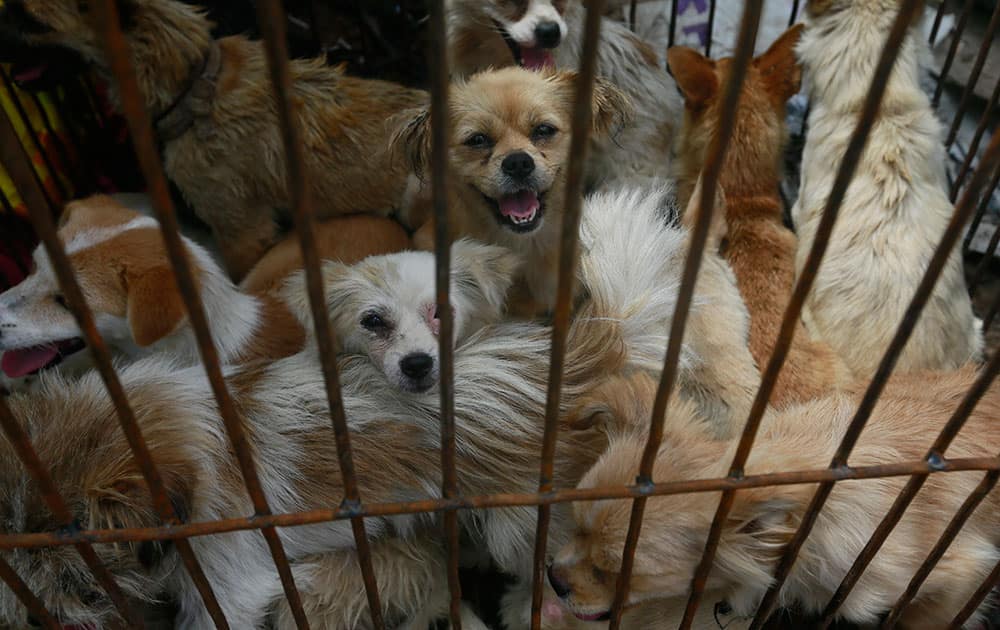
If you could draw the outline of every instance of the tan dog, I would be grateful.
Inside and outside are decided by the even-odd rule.
[[[927,47],[917,19],[903,41],[876,120],[852,182],[846,191],[827,251],[806,304],[809,328],[837,351],[858,378],[872,375],[901,321],[954,209],[948,198],[941,127],[920,84],[920,59]],[[800,241],[796,263],[800,270],[810,249],[839,165],[845,152],[872,79],[875,64],[899,8],[899,0],[814,0],[807,5],[805,30],[797,50],[804,67],[812,106],[803,157],[800,194],[791,212]],[[980,358],[983,342],[979,324],[974,317],[963,274],[961,252],[954,248],[897,364],[899,370],[952,369]]]
[[[117,2],[147,110],[156,119],[167,175],[176,183],[201,219],[211,226],[231,275],[238,281],[277,239],[279,220],[285,218],[291,203],[287,192],[283,143],[263,46],[238,35],[212,42],[209,22],[199,9],[176,0],[125,0]],[[384,150],[393,131],[387,121],[399,111],[426,103],[426,93],[385,82],[352,78],[317,61],[292,61],[292,101],[297,103],[313,197],[322,218],[351,213],[399,214],[405,220],[411,200],[406,169],[392,162]],[[28,43],[58,45],[76,50],[107,75],[109,66],[93,26],[87,3],[70,0],[17,0],[6,3],[0,22],[20,32]]]
[[[527,313],[551,310],[555,301],[559,237],[565,202],[565,183],[571,132],[570,127],[577,75],[572,72],[533,72],[518,68],[510,68],[478,74],[452,86],[450,103],[451,125],[450,153],[451,173],[449,196],[454,235],[472,237],[511,248],[525,260],[523,272],[526,291],[522,291],[516,312]],[[604,135],[623,125],[631,111],[627,99],[612,86],[599,79],[594,87],[593,134]],[[427,109],[417,113],[395,141],[399,149],[408,155],[417,173],[426,173],[430,148],[430,123]],[[431,248],[432,232],[426,227],[418,236],[417,246]]]
[[[750,313],[750,350],[761,369],[769,360],[795,280],[796,236],[782,223],[782,207],[779,195],[780,166],[785,138],[785,102],[799,90],[800,74],[793,51],[802,27],[797,25],[785,33],[762,55],[752,61],[745,76],[733,134],[719,181],[724,195],[725,236],[723,242],[724,255],[736,274],[737,284]],[[712,61],[690,48],[674,47],[668,51],[669,68],[685,98],[685,122],[679,140],[680,198],[689,198],[718,124],[722,89],[730,75],[731,58]],[[813,341],[800,323],[771,398],[776,407],[812,399],[849,380],[847,368],[828,344]]]
[[[177,287],[157,222],[104,195],[68,203],[60,219],[59,235],[103,339],[117,357],[133,359],[155,353],[186,363],[198,362],[198,352],[181,294]],[[34,253],[34,270],[23,282],[0,295],[0,348],[3,352],[3,370],[9,377],[22,377],[64,362],[69,370],[91,366],[80,330],[63,297],[52,264],[42,245]],[[301,349],[305,338],[299,323],[283,303],[272,297],[251,295],[238,290],[203,248],[184,237],[189,263],[193,270],[221,361],[227,364],[287,356]]]
[[[724,527],[708,589],[725,597],[737,615],[752,615],[770,583],[775,564],[796,528],[816,488],[806,484],[740,490]],[[782,602],[813,614],[821,611],[907,480],[899,478],[837,483],[783,590]],[[982,473],[933,474],[840,609],[839,616],[852,624],[873,624],[895,602],[954,513],[982,478]],[[951,373],[904,374],[890,381],[850,459],[850,466],[866,466],[921,459],[975,378],[973,368]],[[718,503],[718,492],[650,498],[647,505],[628,602],[629,607],[664,598],[686,597]],[[550,574],[565,603],[576,615],[600,614],[611,606],[630,514],[629,501],[603,501],[575,505],[577,531],[574,541],[558,552]],[[947,624],[991,571],[999,557],[1000,492],[992,491],[941,560],[900,622],[906,628],[942,628]],[[852,395],[836,395],[767,416],[745,470],[748,475],[827,467],[862,395],[860,386]],[[656,482],[725,477],[736,447],[735,441],[712,441],[696,428],[692,406],[680,399],[667,411],[668,426],[653,475]],[[994,457],[1000,440],[1000,385],[992,385],[947,453],[951,457]],[[580,487],[612,486],[633,483],[646,436],[637,434],[615,442],[583,480]],[[635,404],[624,405],[611,395],[608,403],[617,413],[632,414]],[[829,429],[816,431],[816,417],[829,420]]]
[[[314,233],[320,260],[334,260],[347,265],[356,263],[367,257],[403,251],[411,247],[411,240],[399,223],[387,218],[365,215],[355,215],[334,218],[316,223]],[[290,274],[304,267],[297,233],[292,232],[264,255],[240,284],[241,290],[253,294],[278,292]]]

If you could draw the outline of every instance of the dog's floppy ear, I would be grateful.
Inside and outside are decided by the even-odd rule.
[[[127,294],[126,317],[135,343],[141,347],[147,347],[177,330],[186,317],[186,310],[172,270],[167,264],[135,272],[126,272],[126,290]]]
[[[310,333],[315,329],[306,284],[305,270],[298,270],[287,277],[280,290],[281,300],[285,303],[302,326]],[[321,269],[328,316],[332,317],[337,306],[345,297],[354,276],[351,266],[332,260],[323,260]]]
[[[473,295],[481,305],[485,305],[496,318],[504,311],[507,293],[513,282],[515,274],[521,263],[520,259],[512,252],[506,248],[484,244],[468,239],[461,239],[452,244],[452,278],[458,289],[466,295]]]
[[[803,24],[797,24],[785,32],[769,47],[767,51],[757,58],[753,62],[758,69],[770,95],[779,103],[785,102],[799,91],[801,84],[801,68],[796,59],[795,48],[803,28]]]
[[[597,77],[594,84],[592,99],[592,130],[595,134],[604,135],[613,135],[619,130],[631,123],[635,116],[635,108],[629,97],[604,78]],[[572,111],[572,105],[576,97],[577,83],[579,79],[578,73],[574,71],[550,71],[547,80],[561,88],[567,111]]]
[[[430,115],[429,107],[406,110],[395,119],[396,127],[390,141],[390,150],[394,159],[402,159],[408,161],[413,172],[419,176],[423,174],[429,158],[431,148]]]
[[[753,489],[737,493],[733,508],[728,518],[727,527],[737,539],[750,544],[760,553],[771,553],[778,554],[790,540],[798,527],[794,514],[796,503],[793,492],[786,488],[771,487]]]
[[[673,46],[667,50],[667,62],[668,68],[684,98],[687,106],[695,109],[703,106],[716,95],[719,85],[714,62],[691,48],[679,46]]]

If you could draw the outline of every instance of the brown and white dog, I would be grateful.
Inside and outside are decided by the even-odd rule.
[[[175,182],[200,218],[213,229],[229,273],[238,281],[276,240],[291,203],[286,186],[285,159],[276,106],[262,43],[237,36],[212,41],[209,22],[199,9],[177,0],[121,0],[117,5],[146,107],[156,120],[167,175]],[[381,81],[356,79],[317,60],[291,62],[292,85],[290,98],[297,103],[312,191],[321,218],[352,213],[398,214],[405,223],[417,184],[402,165],[394,164],[385,150],[393,130],[389,121],[397,112],[426,103],[426,93]],[[29,43],[67,47],[86,57],[104,74],[109,74],[108,62],[99,41],[88,4],[74,0],[15,0],[5,3],[0,22]]]
[[[839,353],[857,378],[873,375],[914,294],[932,254],[954,211],[948,199],[942,128],[920,84],[921,58],[927,47],[917,19],[902,42],[880,109],[854,177],[846,192],[827,251],[806,304],[807,326]],[[791,213],[800,242],[796,263],[800,270],[814,239],[839,163],[844,155],[886,37],[900,6],[898,0],[811,0],[806,7],[806,28],[796,50],[804,67],[811,104],[808,133],[803,154],[800,193]],[[974,316],[963,274],[961,252],[954,248],[896,366],[901,370],[952,369],[981,358],[983,344],[981,327]]]
[[[133,359],[159,352],[177,362],[190,364],[198,361],[197,346],[187,320],[186,308],[175,280],[157,222],[104,195],[68,203],[61,217],[58,233],[102,337],[116,357]],[[35,268],[23,282],[0,295],[0,349],[3,353],[2,368],[7,377],[20,378],[65,362],[64,369],[77,370],[91,365],[80,330],[67,305],[46,250],[40,245],[33,254]],[[205,249],[184,237],[184,242],[221,361],[227,365],[261,358],[274,359],[300,351],[306,338],[297,320],[279,299],[265,295],[255,296],[239,291]]]
[[[785,137],[785,102],[799,90],[801,72],[793,54],[802,26],[795,26],[778,39],[766,52],[752,61],[745,76],[731,141],[719,179],[724,199],[725,235],[722,243],[723,255],[731,266],[750,315],[750,350],[761,368],[769,361],[795,281],[796,237],[783,223],[779,184]],[[718,126],[721,92],[730,75],[731,58],[714,61],[689,48],[675,47],[668,51],[668,65],[685,99],[685,120],[678,143],[679,187],[681,200],[688,199],[703,167],[706,154]],[[800,323],[770,401],[779,407],[816,398],[851,380],[848,369],[829,345],[812,340]]]
[[[577,76],[574,72],[531,72],[518,67],[480,73],[453,85],[449,104],[451,136],[449,140],[451,171],[449,195],[454,235],[471,237],[510,248],[524,258],[523,285],[511,308],[520,315],[551,310],[555,301],[560,230],[565,203],[566,170],[569,157],[572,112]],[[611,85],[599,79],[593,91],[593,133],[606,136],[623,125],[631,110],[626,98]],[[429,111],[425,109],[416,112],[394,141],[400,153],[408,156],[416,172],[425,173],[429,159],[430,141]],[[430,226],[426,226],[417,236],[417,246],[431,248]]]
[[[718,553],[706,588],[726,599],[737,616],[752,615],[772,580],[774,567],[803,517],[817,486],[802,484],[741,490],[723,527]],[[837,483],[783,588],[782,602],[810,614],[821,612],[907,481],[905,477]],[[982,472],[932,475],[839,610],[839,618],[859,625],[873,624],[894,604],[951,518],[982,479]],[[900,375],[889,382],[848,463],[853,467],[921,460],[977,376],[973,368],[947,373],[931,372]],[[649,498],[636,556],[627,606],[686,596],[719,501],[715,492]],[[548,575],[567,608],[579,616],[601,615],[611,607],[631,510],[629,501],[602,501],[575,505],[576,535],[557,555]],[[944,628],[992,570],[1000,556],[997,523],[1000,518],[1000,492],[993,489],[946,552],[900,621],[907,628]],[[852,392],[833,395],[766,416],[745,474],[826,468],[855,412],[863,387]],[[679,399],[667,411],[668,424],[652,476],[657,482],[724,477],[736,449],[736,441],[713,441],[696,427],[701,421],[689,403]],[[1000,385],[993,383],[946,454],[951,457],[994,457],[1000,440]],[[633,483],[646,438],[642,431],[615,442],[582,481],[581,488],[616,486]],[[613,414],[633,415],[639,407],[620,385],[605,398]],[[828,427],[818,431],[815,418],[824,418]]]
[[[634,182],[637,177],[656,180],[669,176],[673,142],[680,117],[681,105],[672,79],[663,72],[660,54],[620,22],[602,17],[600,41],[598,46],[597,74],[624,93],[634,105],[637,114],[629,124],[614,136],[595,137],[587,169],[589,183],[594,186],[615,182]],[[549,67],[575,71],[580,67],[585,14],[584,4],[579,0],[449,0],[446,4],[451,66],[459,76],[469,76],[485,69],[516,65],[536,70]]]

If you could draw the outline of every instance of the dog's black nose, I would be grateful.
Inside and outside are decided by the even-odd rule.
[[[425,353],[414,353],[403,357],[400,362],[400,368],[403,374],[413,379],[420,379],[427,376],[433,367],[434,361],[432,357]]]
[[[536,25],[534,32],[537,45],[543,48],[549,49],[557,47],[560,43],[561,39],[561,32],[559,24],[553,21],[545,21]]]
[[[527,152],[519,151],[506,156],[502,162],[501,166],[504,173],[513,178],[522,179],[531,174],[535,168],[535,162]]]
[[[565,582],[556,575],[552,565],[550,565],[547,571],[548,579],[553,589],[559,598],[564,598],[570,594],[571,588],[568,583]]]

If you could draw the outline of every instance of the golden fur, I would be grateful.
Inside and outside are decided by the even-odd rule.
[[[287,191],[284,150],[277,111],[262,43],[235,36],[219,40],[222,62],[213,97],[196,116],[192,127],[164,147],[163,158],[167,176],[175,182],[200,218],[210,226],[219,243],[228,271],[238,281],[277,239],[280,221],[292,205]],[[393,163],[385,149],[394,129],[389,122],[396,113],[426,103],[426,93],[382,81],[352,78],[318,60],[292,61],[292,101],[296,103],[313,200],[320,218],[354,213],[399,214],[404,221],[413,195],[408,194],[408,173],[402,165]],[[191,78],[192,68],[200,68],[211,42],[209,22],[199,9],[175,0],[128,0],[119,3],[126,35],[146,107],[154,117],[164,114],[182,93]],[[84,4],[71,0],[23,0],[24,12],[44,29],[26,36],[29,42],[74,48],[108,75],[108,64]]]
[[[804,484],[739,491],[725,525],[708,588],[726,598],[739,616],[753,613],[770,580],[775,564],[801,519],[817,486]],[[837,483],[783,590],[781,603],[814,613],[822,609],[906,481],[903,477]],[[842,607],[839,616],[852,623],[873,623],[894,603],[925,556],[921,551],[932,548],[948,521],[983,476],[972,472],[932,475]],[[953,373],[914,373],[891,379],[848,462],[852,467],[920,460],[977,376],[975,369],[967,368]],[[629,606],[656,599],[685,597],[719,500],[717,492],[654,497],[648,501],[631,584]],[[856,409],[863,388],[859,385],[850,393],[831,396],[766,416],[745,471],[748,475],[826,467]],[[607,609],[611,602],[630,514],[629,501],[604,501],[575,505],[577,530],[574,541],[559,552],[552,570],[571,590],[565,600],[572,611],[584,614]],[[994,490],[976,512],[931,575],[902,619],[903,628],[943,628],[988,574],[1000,556],[996,524],[1000,514],[1000,495]],[[694,425],[693,407],[678,399],[667,412],[668,424],[652,478],[658,482],[725,476],[736,448],[735,441],[713,441]],[[1000,440],[1000,385],[992,385],[946,454],[950,457],[994,457]],[[646,436],[637,433],[614,443],[581,483],[582,488],[632,483]],[[615,413],[634,414],[634,405],[622,405],[620,392],[606,400]],[[817,428],[815,418],[826,418],[828,425]]]
[[[512,300],[512,310],[523,315],[551,310],[555,301],[559,238],[565,202],[565,186],[570,140],[571,118],[577,78],[576,72],[533,72],[519,68],[507,68],[483,72],[453,84],[450,99],[450,164],[449,194],[451,230],[454,237],[467,236],[508,247],[524,258],[523,284]],[[594,87],[593,134],[603,135],[622,125],[631,114],[631,104],[617,89],[599,79]],[[417,113],[395,141],[400,151],[406,154],[418,172],[427,172],[430,148],[430,123],[427,109]],[[518,234],[501,216],[497,199],[526,187],[534,191],[540,204],[536,226]],[[510,156],[523,153],[531,157],[535,169],[529,181],[512,181],[503,173],[503,161]],[[416,246],[430,250],[434,239],[430,224],[417,233]],[[541,124],[550,126],[556,132],[544,138],[534,134]],[[469,139],[481,134],[490,141],[484,146],[469,146]]]
[[[792,52],[802,27],[797,25],[780,37],[764,54],[752,61],[745,76],[732,139],[721,171],[720,186],[723,192],[725,225],[722,249],[735,274],[738,286],[750,313],[750,350],[762,370],[770,358],[795,281],[796,235],[783,225],[779,183],[785,136],[785,102],[799,90],[800,72]],[[709,145],[718,125],[722,89],[730,75],[731,58],[711,61],[690,48],[674,47],[668,51],[669,68],[685,98],[685,120],[679,140],[680,197],[687,200],[702,168]],[[770,401],[779,407],[821,396],[849,379],[847,368],[828,345],[813,340],[800,322]]]

